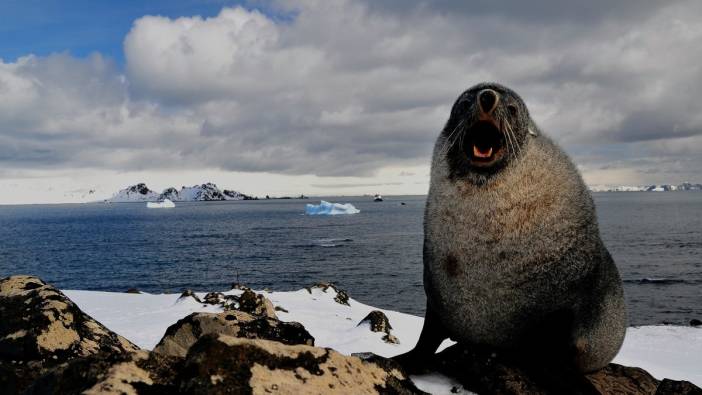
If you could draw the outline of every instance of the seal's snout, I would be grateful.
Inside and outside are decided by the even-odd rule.
[[[481,111],[485,114],[490,114],[494,110],[497,105],[499,98],[498,93],[491,89],[482,89],[478,94],[478,99],[480,106]]]

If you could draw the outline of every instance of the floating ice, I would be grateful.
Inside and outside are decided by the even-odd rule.
[[[322,200],[321,200],[319,205],[310,204],[306,204],[306,215],[327,215],[350,214],[355,214],[361,211],[357,209],[350,203],[344,204],[336,203],[332,203]]]
[[[174,208],[175,204],[169,199],[164,199],[163,201],[155,202],[147,202],[147,208]]]

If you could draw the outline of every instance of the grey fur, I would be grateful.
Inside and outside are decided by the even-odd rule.
[[[564,336],[576,352],[574,363],[579,370],[589,372],[603,367],[613,359],[622,344],[626,326],[626,316],[621,282],[616,266],[600,238],[593,201],[576,168],[563,151],[537,128],[521,98],[506,87],[493,83],[477,85],[461,95],[454,106],[448,123],[436,142],[432,163],[430,188],[425,212],[424,281],[429,307],[453,340],[508,349],[520,348],[520,342],[529,342],[527,333],[551,315],[562,311],[573,320],[566,325]],[[468,139],[478,111],[475,94],[486,87],[497,90],[501,99],[494,114],[504,133],[506,122],[512,133],[505,138],[505,154],[492,171],[472,168],[459,139]]]

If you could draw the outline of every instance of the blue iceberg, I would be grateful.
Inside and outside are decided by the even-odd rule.
[[[328,215],[351,214],[355,214],[361,211],[357,209],[350,203],[344,204],[336,203],[332,203],[322,200],[321,200],[319,205],[311,204],[306,204],[306,209],[305,211],[307,215]]]

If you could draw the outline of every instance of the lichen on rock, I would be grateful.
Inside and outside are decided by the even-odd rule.
[[[233,310],[217,314],[213,313],[194,313],[187,316],[168,328],[164,336],[153,350],[165,355],[184,357],[189,349],[200,337],[210,334],[221,334],[236,337],[252,339],[268,339],[291,345],[297,344],[314,345],[314,339],[301,324],[294,322],[284,322],[268,317],[258,317],[242,311]]]
[[[25,387],[34,379],[49,369],[74,359],[104,352],[119,354],[139,350],[134,344],[112,332],[83,312],[60,291],[36,277],[23,275],[19,275],[0,279],[0,358],[0,375],[0,382],[13,382],[14,391],[18,391]]]
[[[371,332],[381,332],[386,334],[382,338],[386,343],[395,344],[399,344],[399,339],[395,336],[391,334],[392,327],[387,316],[382,311],[378,310],[373,310],[363,319],[359,322],[357,326],[364,324],[369,324]]]

